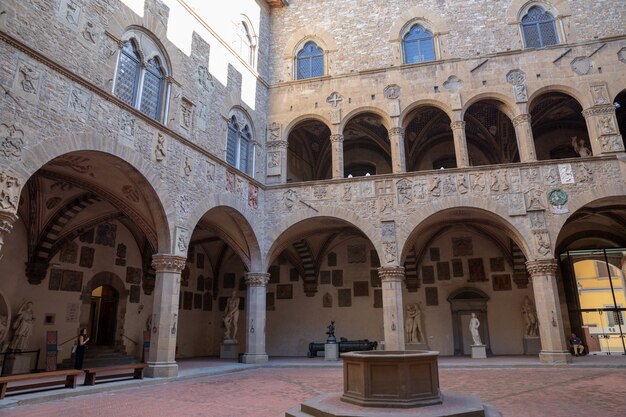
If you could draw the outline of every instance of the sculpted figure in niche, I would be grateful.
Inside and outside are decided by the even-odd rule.
[[[525,325],[525,336],[532,337],[538,336],[538,327],[539,325],[535,308],[532,302],[528,296],[526,296],[522,305],[521,310],[524,319]]]
[[[572,146],[574,150],[578,155],[582,157],[586,157],[591,156],[591,152],[587,146],[586,145],[584,139],[579,139],[575,136],[571,138],[572,140]]]
[[[469,329],[473,340],[473,344],[476,345],[482,345],[479,332],[478,329],[480,325],[480,322],[474,313],[471,314],[472,318],[470,320],[469,325]]]
[[[238,296],[236,291],[233,291],[227,302],[225,313],[223,319],[223,323],[225,327],[225,331],[224,340],[227,341],[237,342],[236,337],[238,327],[239,307],[240,300]]]
[[[412,304],[407,306],[407,317],[405,327],[405,331],[406,341],[409,343],[416,343],[423,342],[424,340],[423,334],[421,326],[421,317],[422,313],[421,308],[421,302],[416,304]]]
[[[21,351],[25,349],[28,339],[32,333],[33,326],[35,318],[32,308],[33,307],[33,303],[29,301],[23,303],[18,312],[15,320],[13,323],[12,328],[14,331],[11,341],[8,347],[8,351]]]

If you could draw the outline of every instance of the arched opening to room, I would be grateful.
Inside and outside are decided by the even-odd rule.
[[[557,242],[557,252],[560,265],[567,309],[571,331],[577,334],[582,340],[587,354],[626,354],[625,338],[626,334],[626,240],[626,198],[622,196],[596,200],[584,206],[572,214],[561,229]]]
[[[616,109],[615,111],[618,124],[618,128],[624,142],[625,149],[626,147],[626,90],[622,90],[614,99],[613,104]]]
[[[531,123],[537,159],[542,160],[572,158],[583,156],[591,156],[591,147],[585,119],[582,115],[582,107],[575,98],[560,92],[549,92],[536,97],[530,105]]]
[[[408,123],[405,132],[404,141],[407,171],[418,171],[445,168],[456,168],[456,162],[454,140],[449,117],[444,111],[432,106],[424,106],[416,109],[407,116]]]
[[[330,129],[321,121],[314,119],[308,119],[298,123],[290,132],[288,136],[287,175],[287,182],[313,181],[317,180],[330,179],[332,176],[332,154],[330,138]]]
[[[382,117],[373,113],[367,112],[356,115],[347,122],[343,131],[343,145],[344,177],[351,177],[391,173],[392,172],[391,157],[391,148],[388,135],[388,130],[385,125]]]
[[[498,216],[481,209],[466,207],[460,207],[443,210],[425,219],[411,232],[403,251],[403,263],[406,275],[403,299],[407,317],[411,314],[409,306],[416,306],[420,310],[422,338],[418,342],[425,348],[440,351],[442,355],[470,355],[473,342],[469,329],[469,323],[473,312],[480,322],[479,333],[488,354],[502,355],[521,354],[538,354],[540,347],[538,331],[534,328],[526,334],[526,319],[521,310],[527,298],[532,305],[534,298],[525,264],[526,258],[522,250],[519,234],[513,227]]]
[[[469,160],[471,166],[489,165],[519,162],[520,158],[515,132],[508,109],[502,102],[491,99],[484,99],[472,104],[465,113],[464,118]]]
[[[46,331],[55,331],[60,349],[55,360],[59,363],[70,358],[70,349],[81,327],[87,328],[92,346],[105,345],[113,350],[111,359],[128,356],[141,360],[144,331],[152,310],[155,275],[151,265],[152,255],[158,251],[158,243],[169,234],[165,214],[155,189],[133,165],[111,154],[94,151],[77,151],[58,156],[45,164],[30,177],[22,189],[18,211],[19,219],[6,242],[0,264],[7,278],[0,283],[0,288],[11,301],[10,309],[17,313],[21,300],[32,302],[35,319],[30,336],[25,341],[23,349],[46,349]],[[85,367],[96,355],[96,348],[85,354]],[[45,355],[41,355],[38,369],[45,368]],[[112,287],[117,296],[111,292],[103,286]],[[92,303],[93,296],[99,298],[99,302]],[[7,342],[14,336],[9,332]]]
[[[378,275],[379,259],[374,246],[361,230],[345,220],[328,217],[317,217],[301,221],[288,228],[274,242],[268,258],[271,262],[269,267],[270,279],[267,288],[267,305],[266,339],[267,353],[271,356],[306,356],[311,342],[322,343],[326,341],[326,329],[331,321],[335,321],[335,334],[337,339],[378,341],[383,340],[383,323],[381,282]]]

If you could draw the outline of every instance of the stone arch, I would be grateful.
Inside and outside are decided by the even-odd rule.
[[[590,97],[571,86],[569,86],[554,84],[556,85],[549,85],[541,87],[532,92],[529,96],[528,101],[528,108],[530,109],[536,99],[545,94],[554,92],[558,93],[562,93],[567,95],[575,99],[581,106],[584,109],[591,107],[593,104]]]
[[[100,152],[120,159],[130,165],[150,186],[150,191],[144,195],[153,209],[151,213],[154,221],[158,249],[161,252],[168,253],[172,248],[171,229],[175,223],[174,210],[165,211],[165,207],[175,207],[175,203],[168,194],[167,186],[161,179],[159,171],[155,169],[154,163],[147,158],[130,148],[123,146],[118,146],[117,141],[109,140],[97,134],[92,133],[87,135],[77,134],[70,134],[65,141],[46,141],[23,151],[23,164],[14,167],[14,171],[24,179],[23,183],[45,164],[60,156],[68,153],[85,151]]]
[[[564,0],[536,1],[538,0],[513,0],[506,11],[506,22],[509,24],[519,24],[522,18],[531,6],[538,5],[543,6],[549,11],[554,14],[555,19],[573,15],[570,7],[568,1]]]
[[[308,41],[314,41],[326,52],[332,52],[337,50],[338,48],[333,35],[321,28],[308,26],[302,27],[293,33],[291,35],[287,41],[283,50],[283,57],[286,59],[292,60],[303,45]]]
[[[388,41],[393,42],[401,42],[404,30],[414,24],[422,22],[426,24],[427,28],[433,31],[433,34],[444,34],[449,32],[448,24],[441,15],[423,7],[415,6],[405,11],[397,18],[395,22],[390,28]]]
[[[380,259],[380,249],[382,245],[378,236],[378,229],[373,225],[366,222],[353,211],[337,207],[318,207],[315,216],[312,216],[307,212],[300,210],[282,218],[281,222],[274,227],[269,228],[266,232],[266,239],[267,245],[264,249],[264,259],[263,270],[268,270],[270,261],[278,255],[281,248],[280,243],[280,239],[283,234],[292,227],[301,222],[322,218],[332,218],[341,220],[351,225],[363,233],[370,241],[378,253]]]
[[[491,354],[491,349],[489,335],[489,328],[487,320],[487,303],[490,298],[486,293],[479,289],[474,287],[462,287],[452,292],[446,299],[450,304],[452,316],[454,347],[454,355],[462,355],[464,350],[463,341],[463,334],[461,326],[462,322],[461,316],[472,313],[476,314],[481,324],[479,328],[482,343],[487,346],[487,352]]]
[[[352,110],[342,118],[342,120],[339,126],[339,132],[342,133],[345,127],[354,117],[364,113],[372,113],[376,115],[381,117],[385,126],[388,130],[393,127],[393,123],[388,113],[384,111],[377,107],[371,106],[364,106]]]
[[[474,104],[483,100],[491,100],[499,102],[501,106],[500,110],[506,114],[511,120],[516,116],[520,114],[520,112],[513,99],[508,95],[496,92],[482,92],[484,93],[479,93],[472,96],[468,97],[464,104],[460,116],[462,121],[468,109]]]
[[[411,103],[403,109],[399,118],[401,127],[405,130],[410,122],[407,118],[412,112],[421,107],[434,107],[446,113],[449,117],[451,121],[455,120],[454,117],[454,112],[448,104],[442,101],[433,99],[423,99]]]
[[[332,133],[332,125],[328,119],[320,114],[308,113],[309,114],[304,114],[297,117],[288,122],[285,127],[283,131],[283,138],[288,139],[291,132],[299,123],[311,119],[316,120],[320,122],[326,126]]]

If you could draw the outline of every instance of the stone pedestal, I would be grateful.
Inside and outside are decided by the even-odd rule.
[[[9,375],[30,373],[32,369],[31,368],[31,355],[21,355],[7,355],[4,365],[4,374]]]
[[[239,343],[235,341],[225,341],[220,344],[220,359],[238,359],[239,351]]]
[[[471,358],[474,359],[483,359],[487,358],[486,351],[486,346],[484,345],[472,345],[471,348]]]
[[[418,350],[422,351],[426,350],[430,350],[425,342],[412,342],[410,343],[405,343],[405,350],[408,351],[414,351]]]
[[[324,356],[326,361],[338,361],[339,359],[339,351],[338,344],[336,343],[326,343],[325,346],[325,354]]]
[[[525,336],[523,339],[523,347],[525,355],[538,355],[541,350],[541,342],[539,337],[531,337]]]

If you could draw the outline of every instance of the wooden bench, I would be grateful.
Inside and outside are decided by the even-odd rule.
[[[142,379],[144,370],[147,366],[145,363],[135,363],[133,364],[128,364],[102,367],[84,368],[85,376],[84,385],[95,385],[96,380],[125,378]]]
[[[63,370],[44,372],[26,374],[10,375],[0,377],[0,399],[4,398],[6,393],[15,391],[30,390],[59,385],[63,385],[67,388],[76,388],[78,375],[80,375],[83,371],[72,369],[67,370]],[[49,380],[36,383],[15,385],[16,386],[8,386],[8,383],[34,381],[44,379],[51,379]],[[63,377],[63,379],[58,379],[59,377]]]

